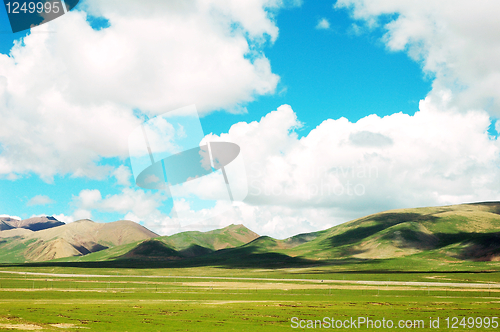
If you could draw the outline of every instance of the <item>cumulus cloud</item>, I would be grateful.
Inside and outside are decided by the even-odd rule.
[[[63,214],[59,214],[57,215],[53,215],[53,217],[60,221],[65,223],[67,224],[72,222],[76,220],[71,216],[67,216]]]
[[[257,121],[249,123],[241,122],[233,125],[228,132],[220,136],[208,135],[206,141],[230,141],[239,144],[247,172],[249,191],[247,198],[228,209],[217,205],[211,209],[196,209],[186,201],[182,206],[184,218],[173,218],[160,212],[160,201],[165,198],[130,189],[125,190],[120,194],[102,199],[98,191],[80,192],[81,205],[107,211],[114,211],[126,214],[126,218],[141,222],[162,235],[188,229],[217,228],[233,223],[242,223],[258,233],[283,238],[298,233],[327,228],[351,219],[388,209],[451,204],[500,199],[500,191],[497,185],[500,179],[500,141],[487,133],[491,120],[485,111],[462,112],[447,103],[436,106],[430,97],[420,102],[419,109],[414,115],[399,113],[383,117],[371,115],[352,123],[347,118],[328,119],[299,139],[296,131],[302,124],[290,106],[284,105]],[[450,96],[441,96],[441,100],[449,100]],[[207,220],[206,215],[215,216]]]
[[[179,219],[166,216],[154,220],[156,224],[147,221],[144,225],[156,227],[157,232],[161,234],[171,234],[182,231],[193,230],[209,230],[226,227],[231,224],[243,224],[250,229],[262,235],[268,235],[282,239],[296,234],[314,231],[335,225],[346,220],[341,217],[333,215],[330,209],[298,209],[279,206],[256,206],[241,202],[235,202],[232,208],[228,209],[217,206],[210,210],[190,211],[191,216]],[[210,214],[215,216],[209,219],[204,218],[204,214]]]
[[[353,133],[349,135],[349,142],[355,145],[360,146],[367,146],[378,147],[389,146],[393,144],[393,140],[391,138],[378,133],[374,133],[370,131],[361,131],[359,132]]]
[[[13,216],[5,214],[0,214],[0,218],[10,218],[20,220],[23,219],[17,216]]]
[[[113,171],[113,175],[116,179],[118,185],[125,186],[127,187],[131,185],[130,179],[132,176],[132,172],[131,174],[130,168],[123,165],[121,165]]]
[[[412,116],[401,113],[383,117],[371,115],[353,123],[344,118],[326,120],[299,140],[293,129],[301,125],[290,106],[284,105],[262,118],[260,122],[234,124],[227,134],[221,135],[221,139],[230,140],[240,145],[248,172],[249,194],[245,202],[259,216],[244,224],[255,225],[255,231],[289,235],[298,229],[320,229],[350,219],[386,209],[447,204],[500,199],[500,193],[497,184],[500,179],[500,148],[499,141],[487,133],[490,122],[488,114],[483,111],[460,112],[454,107],[444,104],[437,108],[429,97],[420,102],[420,110]],[[442,96],[441,100],[449,100],[449,96]],[[286,218],[277,223],[277,217]]]
[[[190,1],[143,1],[139,7],[135,1],[90,1],[83,3],[84,11],[73,11],[45,25],[45,29],[57,32],[52,34],[32,33],[16,44],[9,55],[0,54],[0,116],[3,120],[0,135],[0,174],[12,177],[32,171],[48,182],[58,173],[102,179],[113,171],[111,167],[100,164],[102,158],[127,158],[127,135],[142,121],[136,115],[138,111],[150,116],[190,104],[196,104],[201,113],[221,109],[237,112],[245,111],[244,105],[258,95],[273,93],[280,77],[272,73],[270,62],[261,51],[265,44],[273,42],[279,34],[274,22],[273,13],[283,5],[282,1],[257,0],[235,1],[194,0]],[[109,27],[97,31],[92,29],[87,20],[89,14],[109,20]]]
[[[414,1],[386,0],[337,0],[335,8],[348,8],[354,18],[363,22],[370,28],[381,27],[385,32],[383,40],[390,51],[406,51],[410,57],[422,64],[423,70],[433,78],[433,97],[438,99],[443,90],[451,90],[453,98],[451,102],[462,110],[474,108],[484,108],[496,117],[500,116],[500,43],[500,22],[497,18],[500,14],[500,3],[494,0],[487,0],[479,2],[460,0],[430,1],[432,0]]]
[[[126,215],[134,216],[133,221],[149,223],[152,229],[157,229],[154,222],[155,218],[164,216],[159,210],[163,203],[167,198],[164,193],[160,191],[153,193],[144,191],[140,189],[136,190],[128,187],[122,189],[119,194],[109,195],[103,198],[100,191],[96,189],[86,189],[81,191],[78,196],[74,196],[72,204],[74,208],[72,216],[73,220],[84,219],[91,219],[93,211],[120,213],[124,215],[125,219],[129,219]]]
[[[27,206],[47,205],[48,205],[56,202],[49,197],[45,195],[37,195],[33,197],[27,202]]]
[[[295,203],[306,202],[324,206],[361,207],[381,208],[455,203],[473,200],[487,200],[499,196],[495,184],[498,180],[499,172],[497,167],[499,156],[498,140],[490,137],[487,132],[490,122],[488,115],[480,110],[460,113],[454,108],[444,109],[435,107],[430,98],[420,101],[420,110],[411,116],[400,113],[381,118],[373,114],[354,123],[342,118],[337,120],[329,119],[290,146],[289,153],[274,156],[271,163],[262,163],[265,177],[262,183],[262,192],[280,191],[275,188],[288,186],[293,194]],[[369,131],[373,144],[361,144],[352,141],[353,136]],[[286,177],[279,174],[279,169],[288,169]],[[349,184],[353,187],[350,196]]]
[[[203,112],[219,108],[238,110],[256,95],[274,92],[278,77],[272,73],[269,61],[259,52],[249,51],[277,38],[278,33],[270,12],[281,5],[281,1],[149,1],[138,11],[131,1],[88,1],[88,13],[108,18],[111,27],[97,31],[90,29],[84,12],[70,13],[49,25],[59,33],[30,35],[13,49],[11,57],[0,56],[0,94],[5,130],[0,131],[0,174],[11,174],[31,171],[49,178],[57,172],[94,177],[112,174],[124,187],[119,194],[103,197],[98,190],[85,190],[75,197],[73,218],[92,217],[92,211],[116,212],[164,234],[182,230],[193,224],[213,228],[231,223],[243,223],[256,232],[281,238],[298,233],[325,228],[356,217],[392,208],[436,205],[500,199],[499,140],[487,134],[491,123],[489,114],[498,115],[500,110],[499,5],[493,1],[475,2],[461,1],[338,0],[336,8],[349,8],[354,18],[366,23],[353,26],[354,33],[379,27],[385,30],[383,41],[389,50],[407,52],[434,79],[432,92],[420,102],[418,111],[413,115],[399,113],[383,117],[370,115],[353,123],[345,118],[327,119],[300,139],[294,130],[302,125],[290,106],[284,105],[255,122],[234,124],[228,133],[206,139],[236,142],[240,146],[248,176],[249,196],[229,210],[216,206],[210,211],[196,208],[183,201],[184,220],[174,219],[160,211],[167,198],[163,192],[151,193],[126,187],[130,178],[126,169],[113,170],[98,164],[100,157],[126,156],[127,135],[139,122],[132,111],[136,107],[152,115],[193,103]],[[215,218],[203,220],[202,216],[218,210]]]
[[[321,29],[326,30],[330,28],[330,24],[328,20],[325,18],[323,18],[319,20],[316,26],[316,29]]]

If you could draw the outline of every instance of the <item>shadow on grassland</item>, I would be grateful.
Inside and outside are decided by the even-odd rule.
[[[224,249],[195,257],[182,257],[182,255],[175,255],[170,251],[167,256],[147,257],[148,256],[124,257],[116,259],[100,261],[56,261],[36,262],[17,264],[0,264],[0,267],[58,267],[101,268],[174,268],[205,267],[211,266],[231,269],[258,268],[272,268],[303,267],[325,265],[329,263],[325,261],[321,261],[311,260],[299,257],[292,257],[284,254],[272,252],[258,252],[258,248],[250,246],[236,248]]]
[[[379,215],[366,217],[350,224],[352,226],[358,226],[348,230],[338,235],[331,236],[326,240],[330,245],[332,247],[337,247],[356,243],[377,233],[390,227],[403,223],[414,221],[425,221],[429,220],[432,221],[438,219],[431,215],[426,215],[415,213],[384,213]],[[374,224],[367,226],[363,226],[368,221]]]
[[[328,271],[328,274],[333,276],[336,275],[347,275],[351,274],[356,275],[410,275],[429,275],[454,274],[498,274],[500,271],[486,270],[444,270],[440,271],[398,270],[376,269],[370,269],[366,270],[350,270],[332,271]],[[311,271],[288,272],[288,274],[293,275],[324,275],[326,271],[318,270],[309,270]]]

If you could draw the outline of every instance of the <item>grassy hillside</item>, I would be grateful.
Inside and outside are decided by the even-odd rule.
[[[324,259],[358,258],[363,259],[381,259],[401,257],[422,253],[442,255],[455,259],[470,260],[497,260],[500,256],[500,202],[456,205],[451,206],[394,210],[367,216],[329,229],[315,239],[287,251],[288,254],[311,258]]]
[[[156,238],[179,251],[188,249],[193,246],[197,246],[209,249],[213,251],[227,248],[231,248],[243,245],[259,237],[260,236],[242,225],[231,225],[224,228],[206,232],[192,231],[179,233],[171,236],[167,236]]]
[[[105,249],[128,244],[159,236],[135,222],[122,220],[110,223],[96,223],[90,220],[80,220],[72,223],[35,231],[23,228],[9,229],[0,231],[0,263],[16,263],[34,261],[43,261],[75,256],[80,256]],[[26,222],[26,226],[35,217],[21,222]]]
[[[462,269],[467,270],[474,266],[483,269],[488,266],[477,262],[500,261],[500,202],[480,203],[438,207],[393,210],[371,215],[342,224],[323,231],[297,235],[284,240],[277,240],[267,236],[259,236],[242,225],[232,225],[222,229],[208,232],[186,232],[145,241],[137,241],[78,257],[58,259],[59,262],[107,262],[105,266],[125,266],[144,267],[150,266],[167,267],[210,266],[231,267],[256,267],[277,268],[295,266],[323,266],[332,265],[355,270],[387,270],[410,269],[417,270],[448,269],[440,266],[454,266],[453,270]],[[3,238],[0,247],[15,246],[15,242]],[[19,261],[19,256],[14,257],[11,252],[9,259]],[[0,249],[0,259],[7,256],[1,256],[4,250]]]
[[[31,244],[37,240],[28,240],[24,241],[19,237],[10,237],[8,238],[0,238],[0,262],[15,263],[22,263],[26,261],[24,253]]]
[[[375,214],[351,221],[320,232],[298,235],[285,240],[277,240],[267,236],[260,237],[246,244],[233,248],[216,251],[203,257],[201,264],[238,267],[279,267],[303,265],[318,265],[341,264],[365,266],[371,268],[396,269],[400,266],[407,268],[432,269],[441,264],[454,264],[459,266],[463,263],[478,261],[500,261],[500,203],[492,202],[438,207],[393,210]],[[200,261],[192,260],[192,265],[199,265]]]
[[[215,251],[224,249],[237,247],[245,244],[259,237],[258,235],[242,225],[231,225],[221,229],[205,232],[191,231],[179,233],[171,236],[164,236],[144,241],[138,241],[124,245],[118,246],[86,255],[77,257],[69,257],[57,261],[78,262],[106,261],[119,259],[144,260],[177,260],[181,258],[192,258],[206,255]]]

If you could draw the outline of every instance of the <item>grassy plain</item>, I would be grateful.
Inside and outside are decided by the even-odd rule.
[[[0,273],[0,331],[25,330],[56,331],[272,331],[302,330],[291,328],[291,318],[320,320],[326,317],[345,320],[350,318],[367,317],[373,320],[385,318],[396,322],[400,320],[423,320],[427,331],[430,317],[440,317],[440,328],[433,331],[449,331],[444,321],[445,317],[485,317],[500,316],[500,271],[498,262],[477,263],[466,271],[460,266],[448,271],[425,272],[416,270],[404,273],[385,270],[375,270],[373,265],[357,270],[350,269],[342,270],[337,266],[324,266],[272,269],[209,267],[158,268],[154,269],[98,268],[58,266],[0,266],[0,270],[20,273]],[[50,276],[24,273],[51,273]],[[401,265],[396,262],[386,264]]]
[[[500,330],[500,326],[477,327],[477,318],[500,317],[500,202],[399,210],[376,214],[340,225],[324,231],[299,235],[283,240],[260,237],[238,225],[208,233],[190,232],[143,242],[134,242],[82,256],[67,257],[45,262],[30,262],[16,253],[26,250],[14,241],[4,240],[2,261],[10,263],[0,264],[0,331],[27,330],[56,331],[244,331],[294,331],[291,319],[315,322],[326,317],[344,321],[361,317],[377,320],[413,322],[421,321],[421,331],[477,331]],[[464,325],[447,326],[446,317],[464,318]],[[441,320],[438,328],[429,328],[430,318]],[[389,329],[368,327],[364,325],[356,329],[369,331]],[[327,327],[316,323],[312,326],[322,330]],[[468,327],[472,317],[474,327]]]

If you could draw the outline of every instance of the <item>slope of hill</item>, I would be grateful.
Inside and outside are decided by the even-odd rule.
[[[182,256],[174,249],[170,247],[163,242],[156,239],[149,239],[151,240],[146,240],[137,245],[136,247],[125,254],[120,258],[127,258],[150,259],[162,259],[173,260],[180,259]]]
[[[34,232],[30,230],[23,228],[13,228],[11,229],[0,231],[0,238],[5,238],[22,237],[26,237],[32,234]]]
[[[42,217],[35,217],[27,219],[22,220],[18,220],[10,218],[4,221],[14,228],[23,228],[28,229],[33,231],[37,231],[51,228],[59,226],[66,225],[64,223],[59,221],[55,218],[51,216],[44,216]]]
[[[153,241],[136,242],[111,248],[80,257],[74,257],[63,260],[66,261],[79,261],[83,262],[94,261],[100,261],[120,259],[151,259],[156,260],[160,259],[169,260],[174,260],[199,257],[224,248],[234,248],[245,244],[259,237],[259,235],[253,232],[242,225],[231,225],[224,228],[205,232],[191,231],[179,233],[169,236],[156,237]],[[150,256],[146,253],[156,253]]]
[[[85,219],[70,223],[60,227],[43,230],[31,234],[31,237],[40,239],[46,241],[56,238],[62,238],[74,245],[86,248],[90,251],[92,243],[104,245],[108,244],[114,246],[159,236],[157,234],[150,231],[144,227],[132,221],[122,220],[109,223],[98,223]]]
[[[0,236],[4,240],[0,242],[0,261],[7,262],[42,261],[71,256],[76,256],[83,255],[112,247],[157,237],[158,235],[152,232],[135,222],[123,220],[110,223],[96,223],[90,220],[81,220],[75,222],[37,231],[33,231],[19,228],[1,231]],[[1,255],[6,251],[10,251],[6,257]],[[5,259],[10,256],[10,260]]]
[[[4,220],[0,219],[0,231],[8,230],[16,228],[12,226],[8,223],[8,220]]]
[[[380,259],[407,256],[424,252],[431,252],[459,259],[488,260],[497,260],[500,256],[500,203],[496,202],[466,204],[449,206],[395,210],[379,213],[348,222],[329,229],[315,239],[292,249],[287,252],[292,255],[327,259],[344,258],[351,257],[365,259]]]
[[[348,222],[323,231],[298,235],[285,240],[277,240],[267,236],[258,237],[247,243],[236,247],[218,250],[203,256],[203,260],[192,258],[193,264],[279,267],[304,264],[337,264],[341,261],[350,261],[367,262],[372,260],[395,259],[406,257],[418,257],[426,259],[457,261],[481,261],[500,260],[500,203],[495,202],[436,207],[393,210],[375,214]],[[172,237],[177,238],[192,237],[190,233],[183,233]]]
[[[304,233],[293,236],[281,241],[282,245],[288,248],[292,248],[302,244],[313,240],[325,233],[328,230],[323,230],[325,231],[320,231],[308,233]]]
[[[206,232],[192,231],[178,233],[171,236],[166,236],[158,238],[160,240],[169,245],[177,250],[184,250],[194,245],[210,249],[215,251],[220,249],[236,247],[247,243],[259,237],[259,235],[253,232],[241,224],[239,225],[231,225],[224,228]]]
[[[126,265],[126,261],[142,262],[145,267],[150,261],[159,261],[180,266],[200,265],[253,266],[282,267],[307,264],[337,264],[344,261],[354,262],[385,261],[402,262],[404,258],[411,266],[413,257],[421,261],[450,262],[481,261],[500,261],[500,202],[480,203],[435,207],[393,210],[367,216],[318,232],[297,235],[284,240],[277,240],[267,236],[260,236],[241,225],[232,225],[222,229],[208,232],[187,232],[150,239],[157,235],[134,223],[123,221],[107,224],[97,224],[87,220],[36,232],[19,233],[19,229],[0,231],[0,260],[27,257],[32,260],[44,260],[71,255],[81,255],[77,257],[59,259],[59,261],[86,262],[97,261],[120,262]],[[9,248],[9,254],[5,254],[5,248]],[[25,256],[19,255],[21,250]]]

